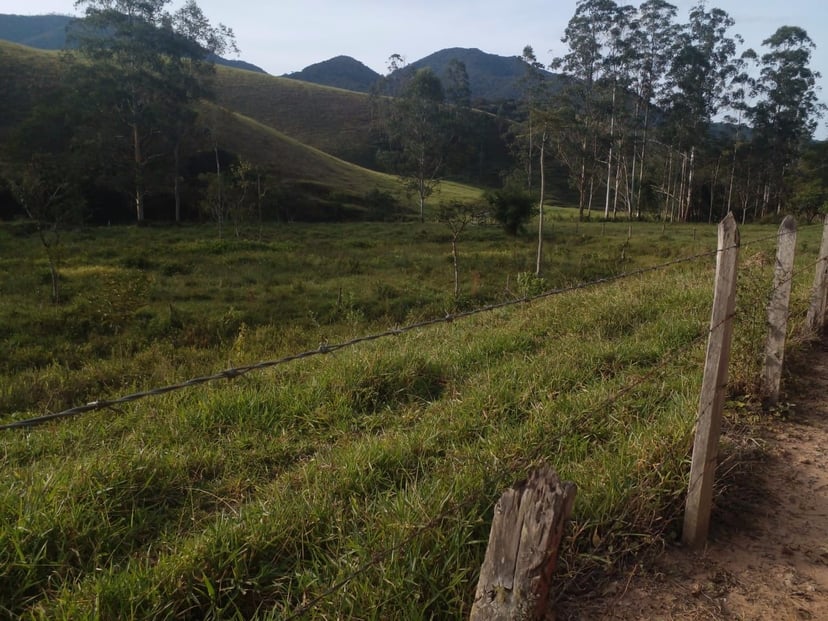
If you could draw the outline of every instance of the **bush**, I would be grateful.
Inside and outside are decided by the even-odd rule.
[[[509,186],[486,194],[486,199],[492,210],[492,216],[503,228],[510,235],[515,236],[522,231],[531,216],[533,205],[532,197],[526,192],[514,186]]]

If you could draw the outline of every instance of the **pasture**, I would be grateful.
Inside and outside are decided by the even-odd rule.
[[[567,291],[248,374],[25,430],[6,430],[0,438],[0,616],[11,618],[398,618],[462,618],[468,614],[494,505],[502,489],[522,478],[533,465],[548,463],[579,487],[573,520],[567,531],[560,570],[568,592],[577,592],[637,552],[674,537],[684,495],[711,298],[716,236],[713,226],[574,222],[569,209],[550,212],[543,281],[533,279],[535,236],[507,237],[495,226],[473,226],[459,241],[462,296],[454,298],[449,229],[437,223],[270,225],[219,241],[214,227],[122,227],[87,229],[66,233],[61,248],[65,303],[50,305],[48,266],[35,234],[23,223],[0,224],[0,326],[0,422],[5,423],[95,400],[173,383],[242,364],[274,359],[364,335],[560,288]],[[744,227],[731,388],[745,403],[756,384],[776,227]],[[801,228],[792,316],[794,325],[803,319],[822,227]],[[583,288],[577,285],[642,269],[654,270]]]

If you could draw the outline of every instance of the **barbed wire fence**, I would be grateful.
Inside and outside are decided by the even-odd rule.
[[[394,553],[404,548],[419,536],[437,527],[448,517],[472,505],[494,501],[491,489],[467,496],[459,502],[448,505],[445,509],[426,523],[416,527],[412,532],[397,544],[371,554],[371,558],[350,574],[326,588],[308,601],[295,608],[285,619],[292,620],[302,618],[311,612],[315,607],[356,578],[382,563]],[[658,363],[643,373],[633,377],[626,383],[596,405],[592,410],[603,411],[612,407],[621,401],[630,392],[664,374],[675,361],[703,343],[726,322],[733,321],[740,313],[736,311],[717,324],[699,332],[695,337],[673,348],[662,355]],[[661,269],[677,264],[713,256],[732,247],[686,257],[637,272]],[[760,237],[743,243],[741,247],[750,247],[766,241],[781,238],[788,232]],[[514,476],[517,471],[531,466],[530,459],[518,459],[511,464],[507,471]],[[777,283],[773,290],[781,287],[795,277],[799,272],[791,274],[787,280]],[[803,269],[815,266],[825,259],[818,258]],[[536,297],[546,297],[551,294],[547,293]],[[577,577],[570,576],[570,581],[575,581]],[[662,528],[666,528],[667,522],[663,522]],[[567,591],[565,586],[560,593]],[[589,417],[585,416],[579,420],[584,420]]]
[[[564,287],[551,289],[535,295],[519,297],[509,300],[422,321],[337,343],[322,343],[318,348],[289,355],[276,359],[225,369],[216,373],[193,378],[177,383],[145,390],[113,399],[99,399],[85,404],[60,411],[0,425],[0,431],[34,427],[51,421],[75,416],[90,412],[113,408],[150,397],[162,395],[221,380],[233,380],[253,372],[284,365],[301,360],[332,353],[370,342],[398,336],[437,325],[450,323],[485,313],[516,306],[528,304],[555,296],[571,293],[667,269],[679,265],[715,256],[720,250],[714,250],[674,259],[657,265],[645,267]],[[753,241],[758,243],[774,237],[770,236]]]

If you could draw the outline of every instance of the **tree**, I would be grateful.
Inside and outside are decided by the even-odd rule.
[[[471,105],[471,92],[469,78],[465,63],[457,59],[451,59],[446,67],[445,74],[445,101],[449,104],[461,108],[469,108]]]
[[[459,260],[458,243],[460,236],[469,225],[479,218],[479,209],[475,206],[455,201],[445,204],[441,204],[439,211],[438,220],[446,224],[451,232],[452,261],[454,278],[454,297],[458,298],[460,294],[460,281]]]
[[[439,185],[448,139],[443,105],[444,95],[441,82],[431,69],[425,68],[417,71],[406,85],[401,96],[391,103],[390,118],[387,124],[389,139],[388,157],[392,166],[400,175],[407,190],[418,197],[420,222],[424,221],[425,201]]]
[[[812,221],[818,214],[824,214],[828,212],[828,141],[813,142],[805,148],[799,160],[793,177],[791,205],[796,213],[801,215],[808,221]]]
[[[540,275],[543,252],[543,238],[545,191],[546,151],[550,130],[549,122],[551,105],[549,84],[543,72],[545,66],[537,60],[532,46],[526,45],[523,50],[521,58],[525,64],[525,74],[521,81],[526,112],[526,121],[521,136],[526,147],[522,151],[526,154],[525,161],[528,192],[532,192],[533,178],[533,167],[532,163],[537,151],[539,175],[538,224],[538,238],[536,257],[536,275]]]
[[[559,150],[576,153],[565,158],[579,195],[579,218],[583,218],[584,208],[590,208],[594,189],[595,164],[598,157],[600,112],[597,87],[602,74],[602,65],[607,49],[618,7],[613,0],[578,0],[575,13],[568,23],[562,42],[568,45],[569,52],[553,61],[552,67],[562,71],[571,78],[559,97],[558,106],[562,112],[558,117],[570,116],[564,123],[569,129],[562,135],[571,137],[575,144],[559,146]]]
[[[714,7],[708,11],[702,0],[690,12],[690,19],[680,33],[672,50],[673,61],[668,72],[668,87],[663,104],[668,110],[671,144],[680,150],[681,168],[678,192],[671,192],[678,197],[678,218],[683,221],[688,220],[691,212],[698,150],[708,138],[711,119],[730,103],[731,87],[740,77],[741,64],[736,57],[736,43],[742,41],[740,36],[729,37],[728,33],[735,21],[723,10]]]
[[[232,31],[222,25],[212,26],[194,0],[188,0],[174,15],[163,9],[171,0],[76,0],[75,8],[85,7],[85,17],[72,33],[81,56],[91,61],[106,86],[88,94],[99,97],[107,113],[114,116],[126,127],[124,147],[125,160],[129,162],[132,177],[134,202],[137,221],[143,222],[148,166],[162,155],[162,140],[170,127],[179,125],[168,121],[177,111],[208,93],[207,80],[214,70],[208,55],[224,53],[228,49],[236,50]],[[172,142],[179,144],[174,135]]]
[[[90,148],[90,136],[85,132],[82,121],[89,112],[78,97],[75,88],[58,86],[29,111],[26,117],[13,131],[3,146],[9,162],[7,184],[12,196],[34,225],[47,257],[51,280],[51,300],[56,304],[62,301],[60,266],[62,255],[62,234],[67,227],[82,223],[87,214],[87,205],[81,189],[100,172],[97,149]]]
[[[17,177],[8,182],[13,196],[29,218],[34,222],[40,241],[46,253],[49,266],[51,282],[51,299],[54,304],[61,303],[61,292],[60,264],[61,260],[61,235],[66,226],[82,221],[83,202],[71,177],[55,158],[46,155],[32,158]]]
[[[761,44],[771,49],[761,57],[761,72],[753,93],[761,98],[750,111],[757,142],[765,153],[765,183],[768,189],[764,192],[762,212],[765,212],[773,194],[778,214],[789,194],[792,169],[807,142],[813,134],[824,107],[818,102],[816,92],[816,79],[821,76],[809,68],[812,52],[815,46],[805,30],[799,27],[783,26]]]
[[[636,151],[636,143],[634,139],[630,194],[635,213],[640,215],[644,181],[650,136],[651,112],[654,101],[663,99],[662,92],[664,78],[670,65],[670,50],[680,31],[679,27],[675,22],[677,8],[664,0],[648,0],[639,6],[638,25],[632,45],[639,53],[633,57],[633,68],[635,72],[633,84],[636,95],[635,117],[640,120],[640,126],[642,134],[640,150]],[[636,170],[638,174],[636,190],[635,184]],[[636,152],[638,153],[638,164],[636,169]]]

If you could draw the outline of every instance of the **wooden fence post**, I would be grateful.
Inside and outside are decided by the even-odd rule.
[[[729,213],[718,227],[718,248],[714,296],[706,358],[699,405],[683,531],[683,541],[687,546],[698,547],[705,543],[709,529],[713,485],[727,378],[735,305],[737,265],[739,246],[739,232],[733,214]]]
[[[564,526],[572,511],[577,487],[571,482],[561,482],[553,469],[546,467],[532,473],[529,479],[505,491],[496,505],[486,555],[482,566],[470,617],[471,621],[509,620],[514,621],[539,621],[555,617],[548,610],[549,590]]]
[[[768,318],[768,331],[765,349],[765,359],[761,379],[761,394],[766,404],[775,405],[778,400],[782,374],[792,280],[796,245],[797,231],[796,221],[793,216],[787,215],[780,225],[772,294],[767,308]]]
[[[823,225],[823,233],[813,288],[811,296],[811,303],[807,314],[806,327],[811,337],[818,337],[824,328],[826,305],[826,296],[828,292],[828,216],[826,214]]]

